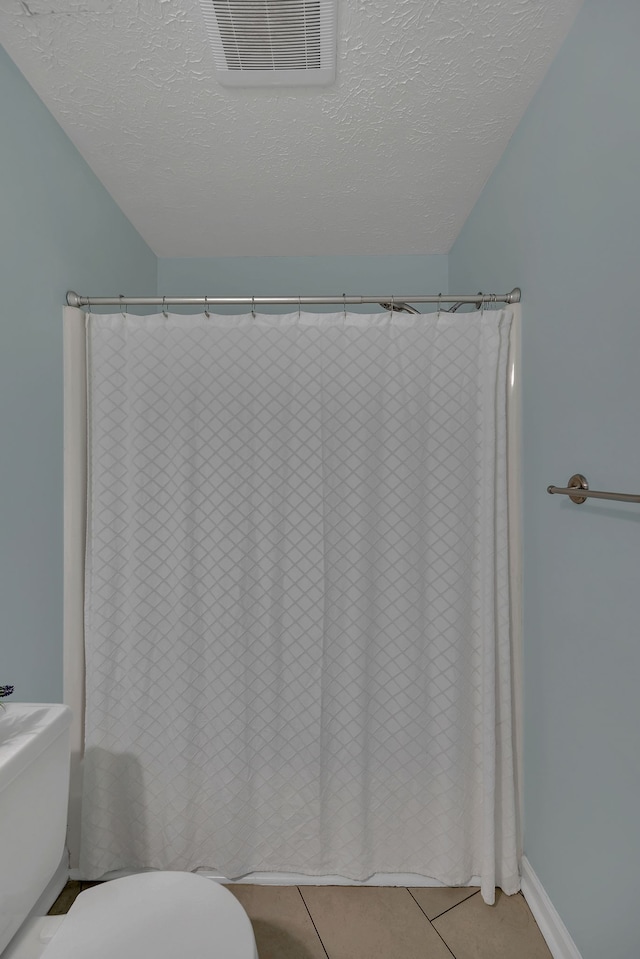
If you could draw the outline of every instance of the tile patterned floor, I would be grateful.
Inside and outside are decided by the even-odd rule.
[[[485,906],[476,888],[374,887],[338,886],[265,886],[239,884],[228,887],[243,905],[253,924],[260,959],[452,959],[546,959],[551,959],[551,955],[522,895],[508,897],[497,891],[495,906]],[[66,913],[78,894],[93,883],[69,882],[50,911],[51,916]]]

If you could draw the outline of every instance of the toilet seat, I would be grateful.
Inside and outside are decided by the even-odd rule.
[[[177,959],[258,959],[251,923],[242,906],[226,888],[197,874],[181,872],[149,872],[110,881],[84,891],[78,896],[65,919],[45,949],[42,959]]]

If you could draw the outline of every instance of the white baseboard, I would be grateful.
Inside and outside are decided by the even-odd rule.
[[[521,863],[521,890],[541,931],[554,959],[582,959],[578,949],[527,858],[523,855]]]

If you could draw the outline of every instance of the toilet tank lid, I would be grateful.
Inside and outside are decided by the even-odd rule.
[[[205,956],[223,955],[226,959],[254,959],[256,952],[252,928],[246,913],[232,893],[217,883],[195,874],[182,872],[151,872],[109,881],[86,890],[78,896],[64,921],[44,951],[43,959],[126,959],[140,959],[143,955],[153,959],[200,959]]]

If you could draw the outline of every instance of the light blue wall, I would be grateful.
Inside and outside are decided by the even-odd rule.
[[[635,0],[587,0],[574,27],[449,255],[452,288],[523,288],[524,598],[525,691],[525,852],[585,959],[634,959],[640,955],[640,914],[637,879],[640,862],[640,507],[601,503],[578,506],[545,492],[547,484],[564,485],[573,472],[584,472],[592,487],[640,493],[640,55],[640,4]]]
[[[336,294],[361,295],[448,292],[448,257],[444,255],[416,256],[406,255],[384,256],[266,257],[236,257],[205,259],[160,259],[158,265],[158,295],[181,295],[258,296]],[[379,310],[374,304],[348,308],[371,313]],[[333,307],[312,306],[306,308],[313,311],[337,309]],[[293,308],[278,306],[271,312],[283,312]],[[233,307],[229,312],[242,312],[242,308]],[[223,307],[216,307],[217,312],[224,312]],[[424,311],[427,307],[417,307]]]
[[[157,259],[130,224],[0,46],[0,114],[3,126],[0,141],[0,487],[0,683],[15,683],[17,700],[58,701],[62,698],[63,494],[62,474],[63,420],[62,309],[66,290],[147,292],[155,287]]]

